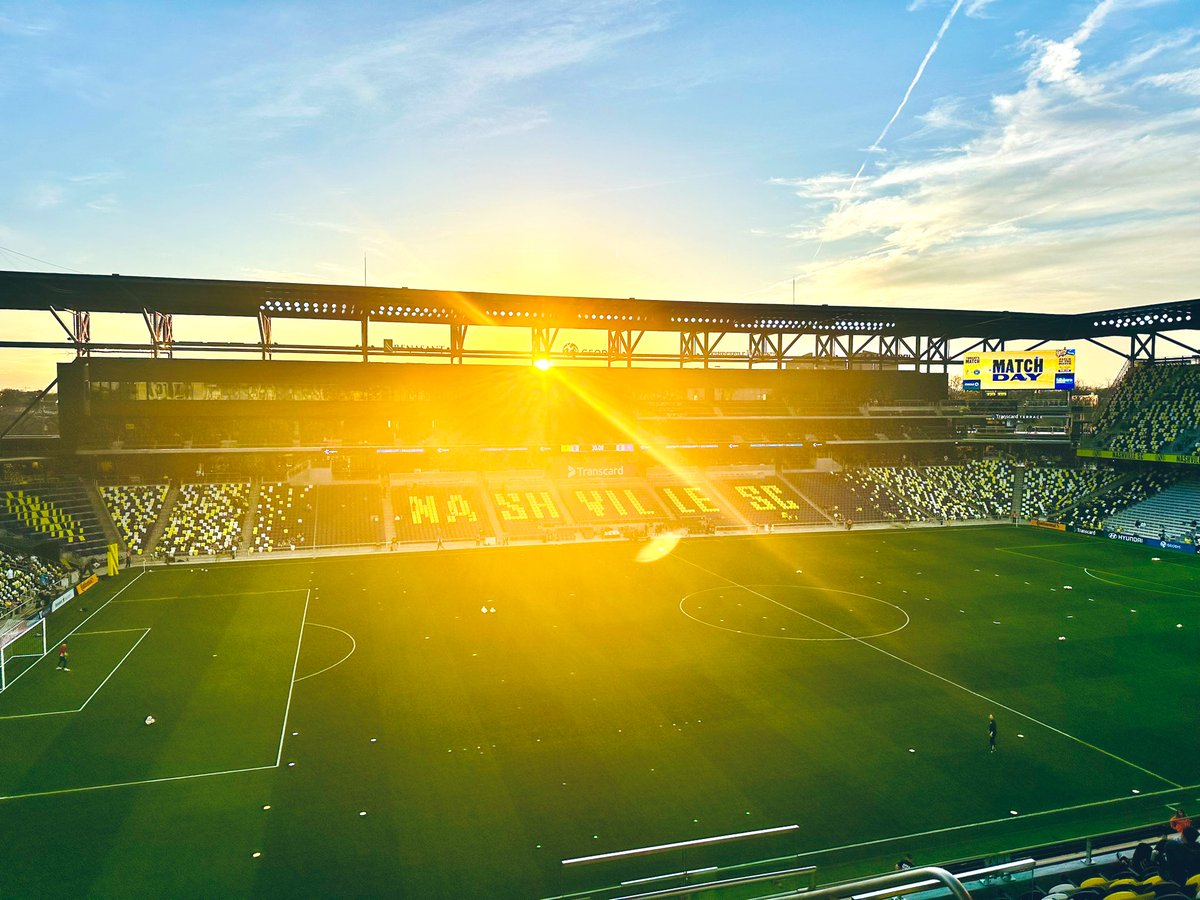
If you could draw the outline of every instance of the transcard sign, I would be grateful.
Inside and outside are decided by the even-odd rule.
[[[1061,349],[1048,351],[970,353],[964,354],[963,377],[963,389],[976,391],[1017,390],[1073,390],[1075,385],[1075,349]]]

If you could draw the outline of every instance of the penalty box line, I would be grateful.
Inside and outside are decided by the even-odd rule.
[[[791,608],[751,588],[710,570],[681,556],[675,558],[701,571],[821,625],[850,640],[929,676],[1019,717],[1141,772],[1176,789],[1184,787],[1176,782],[1087,741],[1014,708],[930,670],[885,649]]]
[[[278,765],[262,765],[211,772],[197,773],[124,782],[59,789],[4,796],[0,796],[0,802],[4,801],[56,796],[74,793],[79,793],[180,781],[274,769]]]
[[[129,598],[113,602],[122,603],[130,603],[153,602],[180,600],[188,600],[197,601],[215,598],[270,595],[305,592],[307,588],[296,588],[292,589],[277,589],[257,591],[210,593],[165,596],[141,598]]]
[[[121,588],[73,629],[63,636],[62,641],[66,640],[77,632],[89,621],[97,615],[129,588],[138,582],[145,573],[145,569],[127,584]],[[36,666],[38,662],[48,656],[50,651],[46,652],[25,670],[9,681],[5,690],[9,690],[18,681]]]
[[[8,720],[78,713],[83,711],[91,701],[137,648],[151,630],[149,627],[143,629],[135,628],[100,631],[78,632],[73,633],[83,636],[98,634],[107,634],[141,632],[140,636],[110,672],[100,683],[78,709],[60,710],[43,712],[0,716],[0,720]]]
[[[296,680],[295,675],[298,665],[308,608],[312,591],[308,588],[299,631],[296,651],[287,701],[285,708],[278,753],[275,762],[269,764],[216,771],[104,784],[0,796],[0,802],[14,800],[65,795],[69,794],[182,781],[212,777],[276,769],[280,767],[291,703]]]

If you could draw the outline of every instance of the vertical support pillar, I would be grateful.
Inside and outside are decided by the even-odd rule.
[[[531,330],[531,362],[535,361],[540,358],[549,358],[558,333],[558,328],[534,327]]]
[[[165,356],[169,358],[173,356],[173,315],[143,308],[143,316],[151,341],[151,353],[154,358]]]
[[[1134,360],[1152,360],[1156,358],[1156,342],[1157,334],[1152,332],[1144,335],[1134,334],[1130,336],[1130,352],[1129,359]]]
[[[258,327],[260,339],[261,357],[264,361],[272,358],[272,322],[271,317],[264,312],[260,310],[258,314]]]
[[[464,323],[450,323],[450,360],[451,364],[457,363],[461,364],[464,360],[465,340],[468,326]]]
[[[90,342],[91,338],[90,327],[90,311],[72,310],[73,322],[72,333],[77,357],[85,357],[90,356]]]

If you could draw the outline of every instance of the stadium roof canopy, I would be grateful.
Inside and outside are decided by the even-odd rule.
[[[1191,329],[1200,326],[1200,300],[1196,299],[1073,314],[1037,313],[971,309],[915,309],[864,306],[794,305],[576,297],[287,283],[105,275],[79,275],[0,271],[0,309],[113,313],[157,312],[166,315],[255,317],[262,313],[275,318],[331,319],[556,328],[632,328],[640,330],[686,332],[713,325],[709,330],[854,333],[1010,340],[1070,340]]]
[[[172,356],[176,353],[259,353],[265,360],[281,354],[426,357],[451,361],[552,358],[621,364],[712,364],[718,359],[784,367],[803,359],[839,360],[849,365],[884,361],[944,369],[970,352],[1005,350],[1009,341],[1029,342],[1028,351],[1052,342],[1085,341],[1128,359],[1157,358],[1160,342],[1172,355],[1200,356],[1200,350],[1167,333],[1200,331],[1200,299],[1067,314],[971,309],[916,309],[885,307],[678,301],[467,292],[359,286],[0,271],[0,310],[44,311],[54,316],[68,340],[24,340],[0,336],[0,347],[74,349],[78,355],[108,352]],[[281,319],[359,322],[361,338],[354,344],[300,344],[279,342],[273,335],[272,322]],[[174,330],[174,317],[242,317],[258,322],[258,342],[180,340]],[[149,343],[103,343],[91,338],[91,314],[141,314],[149,331]],[[372,344],[370,324],[440,325],[448,329],[448,344],[427,346]],[[477,326],[524,329],[530,336],[529,350],[467,347],[467,331]],[[607,333],[607,349],[580,349],[571,342],[555,347],[563,329]],[[678,350],[638,348],[647,333],[678,334]],[[1110,346],[1111,338],[1125,339],[1128,349]],[[59,315],[70,312],[70,325]]]

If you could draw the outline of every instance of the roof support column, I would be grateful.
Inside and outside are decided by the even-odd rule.
[[[173,315],[143,308],[143,318],[148,330],[151,341],[151,353],[154,358],[165,357],[170,359],[173,355]]]
[[[73,338],[77,357],[85,357],[90,356],[90,343],[91,339],[90,326],[90,312],[74,310],[73,315]]]
[[[624,361],[627,367],[632,367],[634,351],[644,335],[645,331],[639,331],[635,338],[632,329],[608,329],[608,340],[607,364],[610,368],[615,361]]]
[[[540,359],[549,359],[558,332],[558,328],[532,327],[531,332],[531,362]]]
[[[272,358],[272,322],[271,317],[264,312],[260,310],[257,317],[261,351],[261,359],[268,360]]]
[[[1144,335],[1136,334],[1130,335],[1130,349],[1129,360],[1152,360],[1156,358],[1156,343],[1157,333],[1152,332]]]
[[[703,368],[709,368],[712,356],[717,346],[724,337],[725,333],[712,334],[706,331],[680,331],[680,347],[679,362],[682,369],[687,362],[701,361]]]
[[[450,363],[455,363],[462,364],[464,360],[465,340],[468,326],[464,323],[450,323]]]

